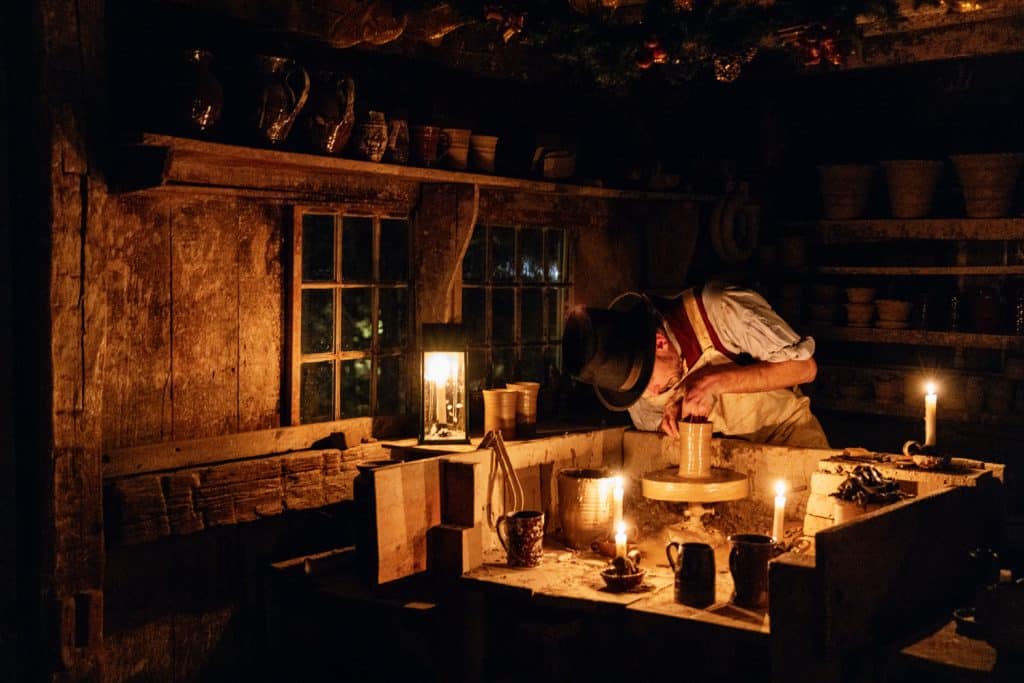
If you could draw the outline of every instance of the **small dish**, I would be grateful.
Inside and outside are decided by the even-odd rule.
[[[634,573],[630,574],[620,574],[614,569],[603,569],[601,575],[610,591],[621,592],[634,589],[641,585],[647,570],[641,569]]]

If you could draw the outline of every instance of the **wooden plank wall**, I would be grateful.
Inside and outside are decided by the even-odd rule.
[[[163,194],[111,198],[106,204],[98,231],[95,258],[86,263],[106,299],[102,443],[104,451],[171,440],[206,437],[279,426],[280,416],[283,325],[282,206],[239,198]]]

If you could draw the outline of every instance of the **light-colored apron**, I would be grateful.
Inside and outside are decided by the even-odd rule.
[[[815,448],[829,448],[827,439],[820,424],[810,411],[810,400],[795,387],[750,393],[724,393],[715,397],[708,419],[714,424],[714,430],[728,436],[743,438],[758,443]],[[684,378],[701,367],[736,363],[715,347],[697,303],[693,289],[682,293],[682,304],[701,348],[701,354],[691,368],[687,367],[684,358]],[[659,402],[641,398],[647,404],[630,411],[636,421],[647,423],[640,428],[648,428],[652,423],[652,413],[657,410],[659,425],[661,417]]]

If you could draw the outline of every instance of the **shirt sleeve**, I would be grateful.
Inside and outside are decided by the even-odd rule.
[[[758,360],[770,362],[781,362],[791,360],[806,360],[813,356],[815,349],[815,340],[810,336],[801,337],[777,314],[760,294],[751,290],[730,285],[710,284],[703,290],[702,297],[708,317],[724,346],[730,351],[737,354],[746,353]]]

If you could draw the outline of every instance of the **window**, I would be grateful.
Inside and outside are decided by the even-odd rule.
[[[307,209],[295,211],[291,305],[291,424],[299,424],[373,415],[405,414],[409,383],[407,371],[412,299],[409,283],[410,259],[408,219],[401,217],[354,215],[342,212]]]
[[[502,385],[507,381],[519,380],[536,381],[547,384],[552,370],[561,368],[561,340],[565,306],[569,303],[571,280],[566,269],[568,261],[567,231],[556,228],[491,226],[477,225],[463,261],[462,319],[468,333],[470,349],[468,378],[470,391]]]

